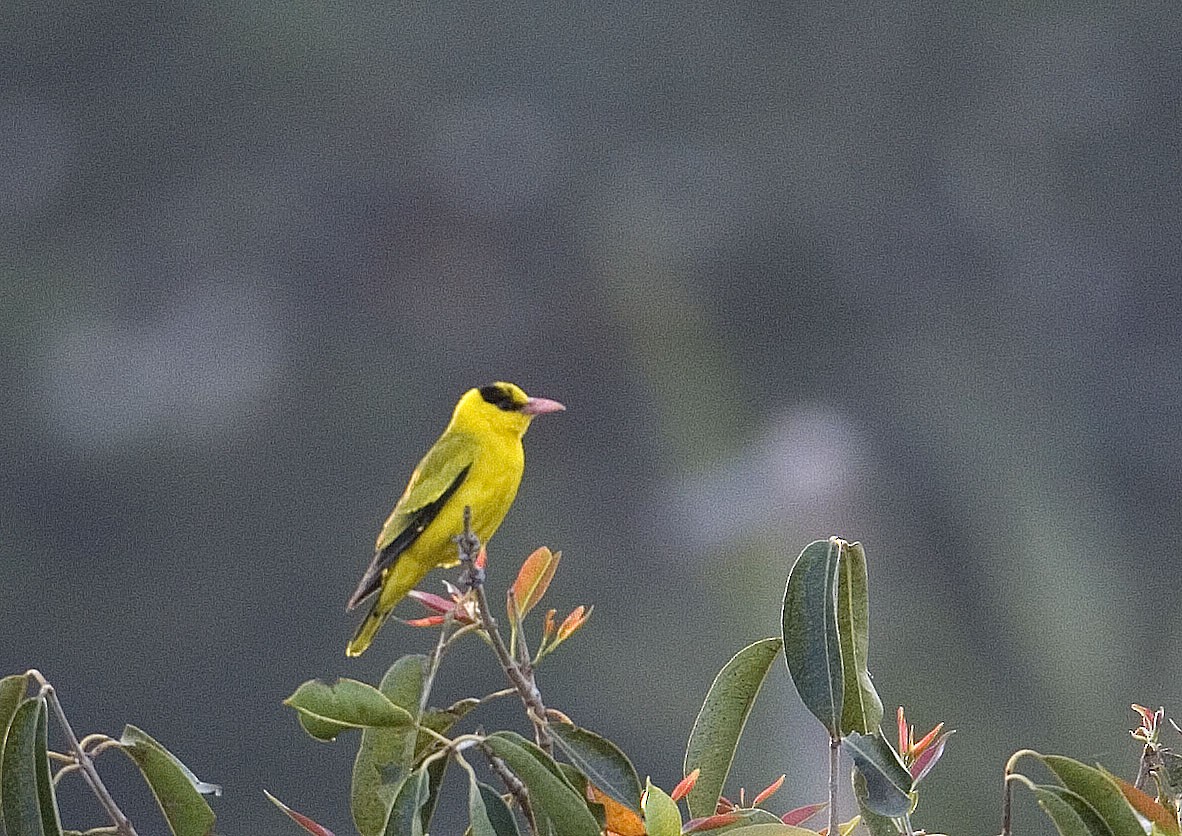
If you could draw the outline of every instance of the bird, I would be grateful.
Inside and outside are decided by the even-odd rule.
[[[464,533],[464,508],[471,508],[471,530],[485,544],[499,527],[516,496],[524,468],[523,437],[535,416],[566,410],[559,401],[529,396],[516,384],[499,381],[486,386],[470,389],[461,396],[443,433],[414,468],[407,485],[377,536],[374,556],[347,605],[348,612],[374,595],[372,606],[345,649],[348,657],[361,656],[398,602],[433,568],[455,566],[459,561],[454,537]]]

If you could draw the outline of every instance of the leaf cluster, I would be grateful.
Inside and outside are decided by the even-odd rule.
[[[483,585],[486,554],[471,536],[461,538],[462,581],[446,597],[413,592],[429,614],[406,624],[439,631],[433,652],[398,657],[375,686],[355,679],[305,681],[285,700],[307,734],[324,743],[358,732],[350,795],[351,822],[361,836],[427,836],[448,775],[460,771],[471,836],[679,836],[702,833],[741,836],[849,836],[859,829],[873,836],[914,836],[920,784],[941,759],[951,733],[940,724],[918,736],[899,707],[894,742],[883,731],[884,706],[868,670],[869,620],[867,560],[862,546],[833,537],[807,544],[789,571],[781,613],[781,635],[753,641],[724,664],[706,694],[685,747],[682,782],[668,791],[640,777],[622,747],[544,703],[537,668],[586,624],[592,610],[579,605],[559,623],[554,609],[545,610],[535,651],[527,638],[527,618],[539,608],[558,569],[562,553],[540,548],[526,559],[508,593],[500,621],[494,616]],[[85,832],[138,836],[95,770],[95,759],[105,751],[120,750],[136,765],[155,797],[168,830],[177,836],[211,836],[216,819],[205,796],[221,790],[200,780],[153,737],[129,724],[118,739],[97,733],[76,739],[52,685],[37,670],[0,679],[0,836],[71,836],[62,826],[55,789],[64,777],[76,774],[89,785],[111,822]],[[1168,744],[1165,713],[1134,705],[1142,724],[1131,733],[1143,746],[1141,766],[1133,782],[1067,757],[1021,750],[1006,764],[1001,836],[1012,836],[1014,790],[1026,790],[1062,836],[1181,836],[1178,801],[1182,793],[1182,757]],[[782,775],[748,800],[746,791],[724,795],[746,722],[773,666],[782,659],[803,703],[829,735],[829,798],[785,812],[772,812],[766,804],[787,779]],[[434,682],[452,647],[463,640],[479,640],[495,654],[508,687],[435,705]],[[478,724],[480,709],[495,700],[517,697],[533,730],[533,740],[508,729],[487,730]],[[266,794],[303,832],[332,836],[332,830]],[[842,823],[837,814],[841,786],[851,791],[859,815]],[[61,753],[49,749],[49,727],[55,719],[66,745]],[[824,811],[829,821],[817,831],[806,825]],[[843,755],[852,766],[846,782],[839,779]]]
[[[217,818],[203,796],[222,792],[220,787],[200,781],[180,760],[146,732],[132,725],[126,725],[119,740],[97,733],[78,740],[69,724],[54,689],[37,670],[0,678],[0,832],[13,836],[69,836],[78,832],[63,829],[55,789],[62,778],[77,772],[91,788],[110,819],[110,823],[85,832],[136,836],[135,828],[120,811],[95,769],[93,759],[104,751],[120,750],[137,766],[157,802],[166,825],[175,836],[210,836]],[[53,752],[48,745],[49,714],[54,713],[69,747],[66,753]]]
[[[709,689],[685,747],[684,781],[669,793],[648,781],[643,786],[622,748],[543,705],[535,674],[537,665],[584,623],[589,612],[580,606],[557,628],[552,609],[545,615],[538,653],[530,653],[525,636],[525,617],[540,604],[555,574],[561,554],[540,548],[524,561],[505,601],[510,640],[503,641],[482,589],[482,573],[466,567],[463,577],[477,579],[466,588],[450,587],[450,600],[417,592],[415,596],[433,615],[409,623],[441,630],[434,654],[398,658],[376,688],[353,680],[304,682],[287,701],[309,735],[331,741],[348,728],[363,730],[351,783],[353,822],[361,836],[426,833],[447,764],[456,763],[467,776],[470,831],[475,836],[517,834],[675,836],[685,833],[808,834],[802,823],[828,807],[830,833],[849,832],[861,821],[878,823],[877,833],[910,831],[908,817],[916,802],[915,784],[939,759],[946,737],[937,729],[917,743],[909,737],[896,753],[878,728],[884,711],[866,666],[869,640],[866,560],[861,546],[833,538],[806,546],[790,572],[782,612],[782,635],[752,642],[726,663]],[[846,823],[836,821],[836,773],[829,800],[777,815],[762,806],[784,781],[783,776],[748,803],[743,789],[736,803],[723,794],[746,722],[775,660],[783,659],[805,704],[830,733],[835,770],[839,746],[848,752],[855,766],[861,817]],[[433,678],[453,642],[470,635],[483,639],[496,653],[511,687],[487,697],[470,697],[445,709],[429,707]],[[532,742],[508,730],[457,732],[459,721],[494,696],[517,693],[536,733]],[[477,561],[477,544],[472,544],[461,560]]]

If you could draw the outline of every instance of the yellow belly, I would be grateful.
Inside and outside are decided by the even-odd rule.
[[[380,598],[382,608],[392,607],[434,567],[454,567],[459,561],[456,539],[464,530],[464,507],[471,507],[472,531],[485,545],[499,527],[515,498],[524,468],[524,459],[519,439],[512,439],[500,449],[483,449],[474,460],[464,481],[423,532],[384,574]]]

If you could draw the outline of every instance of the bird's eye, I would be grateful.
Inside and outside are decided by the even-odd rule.
[[[516,410],[521,406],[514,399],[512,393],[502,387],[494,385],[489,385],[479,389],[479,392],[484,401],[501,409],[507,411],[512,411]]]

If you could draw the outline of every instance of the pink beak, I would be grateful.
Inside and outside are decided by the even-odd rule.
[[[538,415],[557,412],[565,410],[565,406],[561,403],[557,401],[545,398],[535,397],[529,397],[525,405],[521,407],[519,411],[525,414],[533,416]]]

